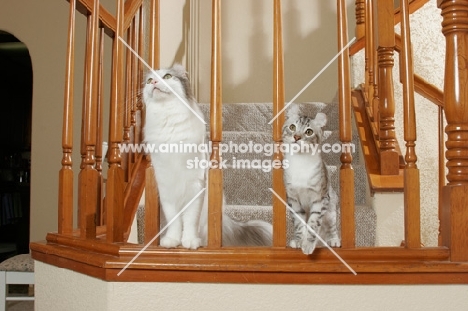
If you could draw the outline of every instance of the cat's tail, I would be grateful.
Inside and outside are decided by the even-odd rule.
[[[223,196],[222,235],[222,246],[272,246],[273,234],[273,229],[271,224],[265,221],[259,220],[251,220],[244,222],[235,220],[228,216],[224,211],[226,204],[224,197]],[[200,219],[200,237],[202,241],[202,245],[207,246],[207,236],[208,226],[207,222],[208,214],[208,191],[205,191],[205,196]]]
[[[260,220],[252,220],[244,222],[234,220],[227,215],[223,213],[223,246],[272,246],[272,235],[273,231],[270,223]]]

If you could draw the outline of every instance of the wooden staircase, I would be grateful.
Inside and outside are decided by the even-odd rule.
[[[197,251],[159,248],[157,240],[148,244],[159,231],[159,213],[153,168],[145,157],[137,154],[122,155],[118,147],[121,142],[140,143],[142,105],[138,98],[132,100],[142,79],[143,65],[124,47],[123,40],[141,55],[148,46],[149,66],[158,67],[159,43],[159,1],[152,0],[147,8],[141,0],[117,0],[117,14],[113,16],[101,7],[98,0],[70,0],[70,19],[64,112],[62,168],[59,175],[58,232],[47,234],[47,242],[31,244],[33,259],[76,271],[108,281],[142,281],[268,283],[373,284],[468,283],[468,213],[466,209],[468,198],[467,140],[468,120],[466,95],[468,75],[464,61],[468,56],[468,50],[462,43],[468,41],[468,4],[461,0],[438,0],[443,18],[443,32],[446,38],[447,50],[444,96],[441,102],[438,93],[413,76],[408,23],[410,10],[425,1],[402,1],[401,14],[402,28],[401,51],[405,72],[404,128],[405,144],[398,149],[395,137],[392,71],[394,47],[398,41],[394,34],[395,17],[393,4],[391,0],[356,1],[359,42],[338,56],[338,117],[340,142],[351,143],[353,107],[367,143],[375,145],[373,155],[368,157],[371,172],[403,181],[401,188],[405,194],[405,245],[398,247],[356,247],[355,190],[355,176],[352,153],[345,151],[340,155],[339,181],[342,247],[332,253],[327,249],[319,249],[310,256],[305,256],[299,251],[287,247],[287,224],[286,209],[281,200],[285,198],[282,167],[272,171],[272,188],[280,197],[272,196],[273,247],[249,248],[222,247],[221,239],[223,170],[210,169],[209,198],[208,246]],[[420,90],[438,102],[447,120],[445,145],[447,150],[442,161],[448,167],[447,184],[440,185],[440,246],[423,248],[420,237],[419,170],[416,164],[415,135],[414,90]],[[78,11],[88,17],[83,118],[80,149],[82,157],[78,180],[78,202],[76,207],[73,198],[74,172],[72,168],[72,124],[82,116],[73,116],[75,20]],[[212,0],[212,42],[210,122],[210,139],[213,145],[211,159],[220,161],[219,145],[223,142],[221,52],[221,0]],[[284,81],[281,0],[274,0],[273,115],[284,108]],[[103,40],[106,35],[113,40],[109,125],[103,125],[102,74]],[[350,85],[349,54],[363,46],[369,58],[363,92],[352,93]],[[144,184],[146,188],[144,244],[126,243],[130,225],[136,213],[135,204]],[[346,2],[337,0],[338,51],[348,44]],[[107,181],[103,184],[102,155],[103,128],[109,126],[109,141]],[[281,143],[282,114],[272,124],[272,142]],[[77,211],[79,220],[76,228],[73,224],[73,215]],[[150,21],[149,29],[142,26],[145,17]],[[282,160],[280,152],[271,157],[275,160]],[[399,154],[404,155],[404,164]]]

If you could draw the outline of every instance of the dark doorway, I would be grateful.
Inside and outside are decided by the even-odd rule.
[[[26,46],[10,33],[0,30],[0,161],[0,261],[12,255],[29,252],[30,195],[30,171],[32,103],[32,67],[30,55]]]

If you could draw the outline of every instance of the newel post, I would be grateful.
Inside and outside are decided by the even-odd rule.
[[[446,49],[444,95],[444,102],[447,124],[445,130],[447,135],[446,148],[446,155],[448,172],[447,176],[448,184],[443,189],[441,220],[441,230],[443,245],[450,247],[452,261],[468,261],[468,136],[468,16],[468,2],[464,0],[439,0],[438,5],[443,16],[442,31],[446,39]]]

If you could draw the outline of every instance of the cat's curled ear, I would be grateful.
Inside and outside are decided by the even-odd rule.
[[[321,112],[317,113],[315,118],[314,121],[317,125],[318,126],[321,128],[325,126],[327,122],[327,116],[323,113],[319,113]]]
[[[298,104],[291,104],[286,113],[286,118],[289,119],[295,119],[299,117],[300,115],[300,108]]]
[[[172,69],[175,73],[176,71],[177,76],[187,78],[188,80],[188,73],[183,65],[179,63],[175,63],[172,67]]]

